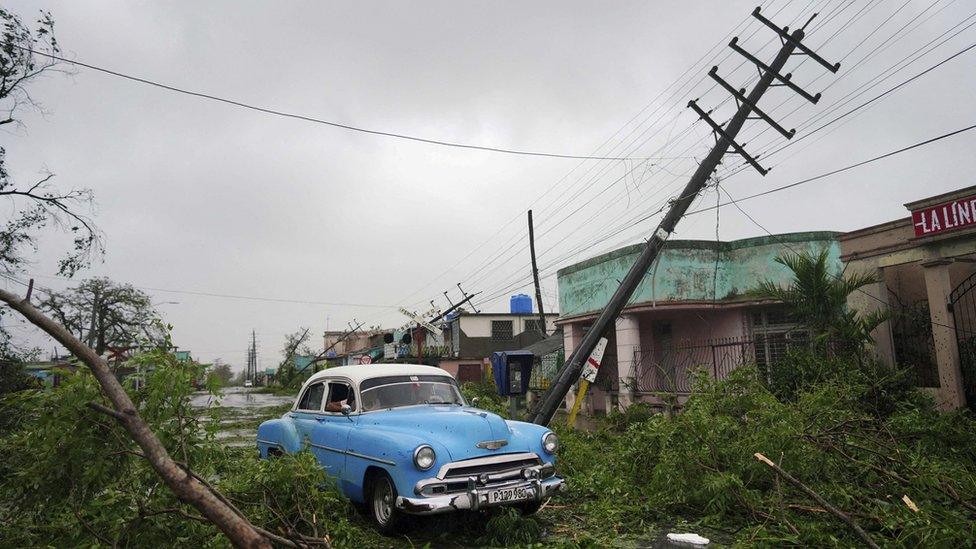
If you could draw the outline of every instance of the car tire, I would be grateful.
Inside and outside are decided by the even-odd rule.
[[[523,516],[527,516],[534,515],[543,506],[543,501],[539,500],[541,501],[536,501],[519,504],[517,508]]]
[[[379,532],[385,535],[394,535],[398,532],[402,522],[402,513],[396,509],[395,503],[398,495],[395,484],[387,473],[381,472],[373,476],[369,485],[369,497],[367,501],[367,506],[371,517]]]

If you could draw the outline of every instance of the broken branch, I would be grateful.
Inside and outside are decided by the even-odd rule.
[[[179,499],[193,506],[222,531],[235,546],[270,548],[269,540],[260,533],[244,518],[238,515],[217,496],[214,490],[209,489],[193,477],[185,474],[169,455],[165,447],[138,413],[133,403],[104,360],[60,325],[48,317],[28,302],[5,290],[0,290],[0,300],[8,305],[51,336],[89,367],[101,387],[102,391],[115,408],[110,415],[117,420],[141,449],[147,460],[162,480]],[[101,412],[108,408],[96,403],[90,403],[90,407]]]
[[[830,504],[819,494],[788,473],[779,466],[762,454],[758,452],[753,455],[756,459],[773,469],[775,473],[801,490],[813,499],[829,512],[837,517],[847,524],[867,545],[873,549],[879,549],[879,547],[865,531],[858,525],[846,514]]]

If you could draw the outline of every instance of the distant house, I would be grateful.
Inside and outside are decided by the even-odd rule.
[[[533,313],[482,313],[462,312],[442,324],[445,352],[438,365],[452,374],[461,382],[482,380],[484,368],[493,352],[520,350],[544,339],[538,315]],[[552,334],[556,328],[555,324],[558,314],[546,314],[546,334]]]
[[[334,366],[353,365],[363,363],[363,356],[368,357],[367,362],[377,361],[382,355],[384,330],[367,330],[350,334],[346,331],[327,331],[324,335],[324,342],[325,348],[333,347],[327,355],[328,364]]]
[[[267,368],[257,373],[257,383],[267,386],[273,383],[276,378],[277,374],[277,368]]]
[[[77,370],[78,366],[77,362],[66,359],[54,359],[46,361],[32,361],[24,364],[25,373],[35,378],[46,387],[58,387],[63,379],[59,371],[64,371],[73,372]]]

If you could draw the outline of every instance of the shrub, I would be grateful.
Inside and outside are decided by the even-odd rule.
[[[469,405],[475,397],[479,400],[477,407],[507,418],[508,416],[508,411],[505,399],[499,395],[493,380],[491,379],[478,383],[470,382],[462,384],[462,392]]]

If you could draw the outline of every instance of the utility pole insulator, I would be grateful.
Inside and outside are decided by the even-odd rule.
[[[808,56],[814,60],[832,73],[836,73],[841,66],[840,62],[832,64],[827,61],[806,46],[801,42],[804,35],[802,28],[789,34],[787,26],[781,29],[761,14],[761,8],[757,6],[752,13],[755,18],[778,34],[785,44],[790,44],[801,52],[799,54]],[[804,26],[805,28],[818,14],[814,14]],[[796,55],[796,53],[791,52],[790,55]]]

